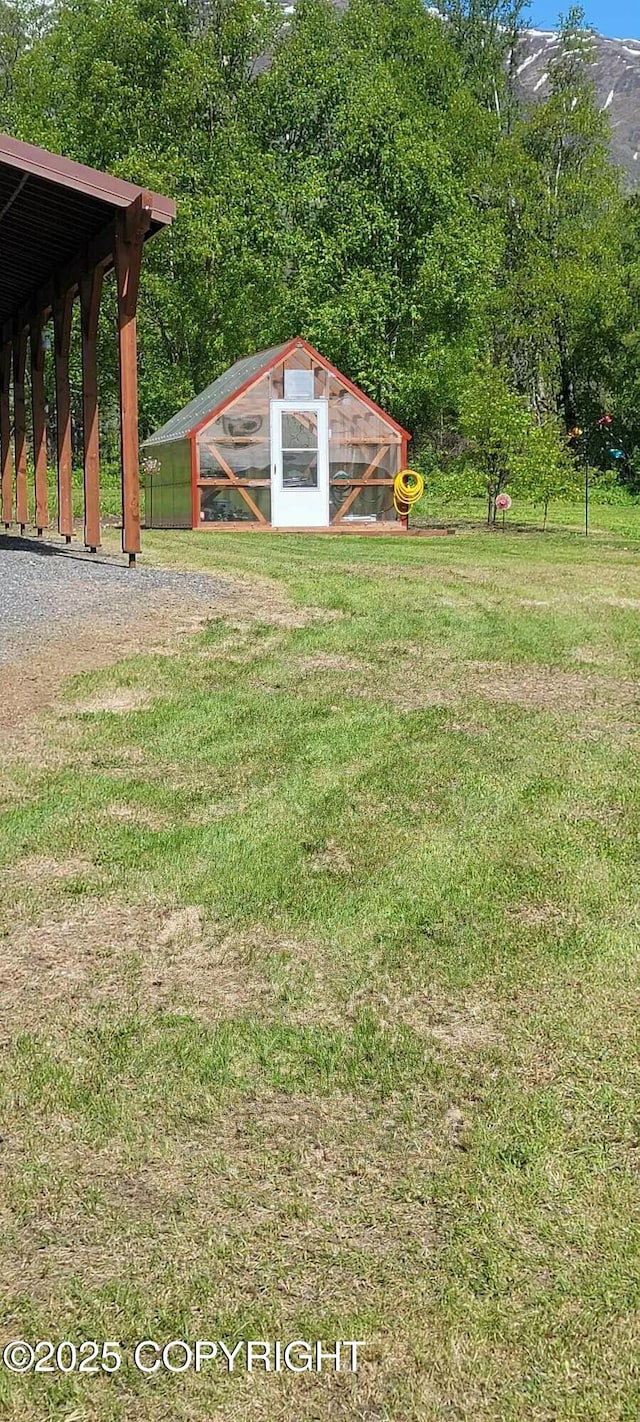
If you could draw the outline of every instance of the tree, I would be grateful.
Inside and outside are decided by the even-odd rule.
[[[518,108],[514,82],[518,54],[531,0],[438,0],[437,7],[446,19],[456,48],[461,56],[464,73],[478,99],[495,117],[498,135],[508,132]]]
[[[496,259],[493,230],[478,211],[465,176],[476,157],[470,154],[469,132],[482,144],[483,115],[463,81],[458,60],[444,27],[418,0],[355,0],[342,15],[322,0],[301,0],[288,33],[282,38],[261,89],[262,132],[270,153],[275,155],[283,204],[279,245],[286,265],[288,330],[299,329],[379,401],[419,432],[436,419],[451,382],[451,370],[475,352],[477,325],[486,302],[487,275]]]
[[[551,417],[539,424],[534,420],[529,421],[522,450],[516,453],[513,462],[514,480],[518,493],[543,506],[543,530],[546,530],[550,502],[554,498],[573,497],[578,494],[581,483],[581,477],[574,457],[569,447],[560,421]]]
[[[530,423],[525,401],[513,391],[507,370],[485,364],[473,372],[467,380],[461,394],[459,419],[460,429],[467,446],[467,456],[482,473],[487,495],[487,523],[495,522],[496,512],[495,502],[499,493],[503,492],[520,466],[530,429]]]
[[[621,258],[622,204],[617,176],[609,159],[607,117],[598,111],[591,76],[593,49],[582,11],[573,6],[562,26],[560,53],[550,72],[548,98],[530,108],[504,148],[505,180],[512,195],[504,266],[500,278],[496,322],[498,355],[510,363],[517,386],[542,419],[559,411],[567,431],[577,423],[588,425],[609,401],[616,305],[621,289]]]
[[[616,330],[611,387],[614,394],[612,405],[616,418],[616,441],[624,447],[628,457],[628,464],[623,467],[622,474],[636,491],[640,491],[640,197],[636,194],[626,201],[623,222],[623,292],[616,302],[615,318]]]
[[[259,344],[269,344],[280,310],[276,250],[277,191],[272,168],[252,127],[250,109],[256,56],[272,43],[281,13],[267,0],[255,6],[250,0],[222,0],[203,11],[181,0],[69,0],[53,17],[48,31],[30,45],[14,69],[12,129],[21,137],[176,197],[178,212],[173,228],[149,248],[143,265],[139,309],[140,349],[140,425],[143,436],[236,358]],[[115,395],[114,342],[101,338],[102,406],[106,413]],[[107,288],[102,319],[102,334],[114,316]]]

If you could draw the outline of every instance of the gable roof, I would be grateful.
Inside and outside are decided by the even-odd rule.
[[[299,337],[241,359],[221,375],[160,428],[143,442],[143,447],[150,447],[182,439],[196,433],[207,424],[241,392],[253,384],[258,377],[299,346],[316,361],[329,371],[349,390],[372,410],[389,426],[409,440],[411,434],[343,374],[303,338]]]
[[[243,386],[257,378],[266,366],[274,363],[280,355],[285,352],[291,343],[287,342],[282,344],[240,359],[215,380],[144,442],[144,447],[166,443],[186,437],[204,420],[213,415],[219,407],[237,393]]]

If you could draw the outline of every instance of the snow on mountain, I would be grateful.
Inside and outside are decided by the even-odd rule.
[[[596,53],[593,75],[600,108],[607,113],[611,128],[613,158],[622,167],[628,187],[640,188],[640,40],[606,38],[597,34],[594,38]],[[530,29],[523,35],[517,57],[517,77],[523,98],[542,99],[548,91],[549,75],[559,49],[559,37],[556,32]]]

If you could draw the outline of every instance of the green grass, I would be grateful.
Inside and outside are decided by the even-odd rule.
[[[0,1408],[13,1420],[319,1422],[327,1417],[402,1422],[634,1419],[640,1408],[634,1352],[638,1305],[637,930],[640,912],[637,681],[639,658],[638,512],[600,506],[590,543],[571,531],[540,535],[460,530],[454,538],[409,540],[213,534],[146,534],[145,559],[240,578],[237,616],[216,617],[174,656],[135,657],[75,680],[43,725],[36,757],[4,762],[2,814],[4,1053],[0,1130],[4,1140],[3,1337],[119,1339],[126,1348],[138,1338],[366,1338],[357,1377],[201,1374],[145,1379],[129,1367],[113,1378],[0,1377]]]
[[[110,521],[121,516],[121,481],[119,468],[103,464],[100,475],[100,500],[102,516]],[[82,521],[84,510],[83,473],[81,466],[75,465],[72,472],[72,502],[74,519]],[[49,516],[53,527],[56,524],[58,501],[56,468],[50,466],[47,471],[48,479]],[[33,469],[29,467],[27,477],[27,499],[28,518],[31,524],[35,517],[35,490]],[[141,489],[141,507],[144,514],[144,489]]]

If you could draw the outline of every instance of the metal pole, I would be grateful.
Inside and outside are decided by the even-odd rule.
[[[589,473],[588,454],[585,452],[585,536],[588,536],[589,528]]]

